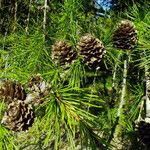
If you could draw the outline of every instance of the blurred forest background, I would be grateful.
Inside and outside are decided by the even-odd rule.
[[[150,41],[150,0],[51,0],[1,0],[0,3],[0,118],[1,122],[0,127],[0,150],[61,150],[94,150],[98,149],[103,150],[150,150]]]

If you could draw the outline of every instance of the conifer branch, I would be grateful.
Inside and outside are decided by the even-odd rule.
[[[127,80],[126,82],[127,78],[127,60],[124,60],[124,65],[123,78],[122,89],[121,93],[121,97],[119,106],[118,110],[117,117],[120,117],[122,108],[124,104],[125,100],[126,88],[126,84]]]
[[[113,138],[110,143],[115,146],[114,150],[115,150],[117,146],[120,150],[122,147],[121,141],[122,139],[120,135],[122,133],[120,133],[122,129],[121,122],[122,109],[125,102],[126,89],[127,79],[127,67],[129,58],[130,57],[128,53],[127,57],[128,55],[128,59],[125,59],[124,61],[123,76],[122,88],[121,93],[120,102],[117,114],[117,116],[115,124],[113,131],[114,132],[112,138],[113,136]]]
[[[16,29],[17,19],[17,9],[18,5],[17,1],[15,1],[14,14],[14,26],[13,31],[17,30]]]
[[[115,87],[116,77],[118,65],[118,61],[115,65],[113,72],[112,85],[112,95],[110,105],[110,107],[113,107],[115,100],[114,101],[115,95]],[[121,54],[118,55],[118,60],[120,60]]]
[[[46,0],[45,0],[44,5],[44,12],[43,25],[43,29],[45,33],[46,27],[46,23],[47,19],[46,21],[47,15],[47,10],[48,4],[47,6],[48,1]]]
[[[5,57],[5,67],[3,68],[7,69],[9,66],[8,61],[7,61],[9,58],[9,52]],[[3,40],[3,51],[5,48],[5,44],[6,38],[8,31],[7,33],[8,28],[5,32],[5,34]],[[4,71],[3,74],[5,73]]]
[[[26,26],[25,31],[28,32],[29,24],[30,18],[30,14],[31,8],[32,0],[30,0],[29,3],[29,7],[28,14],[26,22]]]

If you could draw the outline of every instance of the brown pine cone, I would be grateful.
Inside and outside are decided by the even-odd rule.
[[[24,101],[27,103],[31,103],[35,106],[37,106],[42,103],[44,102],[44,98],[49,95],[51,88],[49,84],[43,80],[42,76],[40,74],[36,74],[34,75],[29,79],[28,84],[28,88],[30,92],[27,96],[26,100]]]
[[[92,69],[96,70],[100,69],[101,63],[102,60],[105,52],[104,47],[101,41],[98,39],[89,34],[84,35],[86,36],[82,36],[77,46],[77,47],[80,51],[80,56],[82,56],[84,63]]]
[[[22,86],[19,82],[7,80],[2,80],[0,83],[0,99],[5,99],[5,101],[9,103],[13,101],[14,98],[21,100],[25,100],[26,96],[26,93]]]
[[[55,63],[56,64],[61,66],[65,69],[68,68],[71,63],[73,63],[77,56],[77,52],[72,49],[71,44],[70,46],[67,42],[63,41],[57,41],[56,44],[55,42],[53,46],[52,44],[52,59]]]
[[[128,20],[124,20],[120,22],[117,27],[113,35],[113,42],[114,46],[118,48],[119,49],[128,50],[134,48],[137,43],[137,29],[136,31],[134,23]]]
[[[41,74],[37,73],[39,74],[32,75],[28,82],[28,87],[30,87],[30,89],[33,85],[38,84],[44,79],[42,78]]]
[[[23,131],[28,130],[29,127],[32,126],[34,119],[35,116],[34,115],[33,109],[32,109],[31,105],[26,104],[22,101],[18,100],[16,100],[14,101],[8,105],[8,109],[5,113],[3,118],[2,119],[1,123],[5,125],[8,129],[15,131]]]

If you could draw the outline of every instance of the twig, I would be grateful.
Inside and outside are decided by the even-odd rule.
[[[28,32],[29,26],[30,16],[31,6],[32,0],[30,0],[29,5],[29,7],[27,19],[26,21],[27,23],[25,31]]]
[[[43,25],[43,29],[45,33],[46,27],[46,23],[47,19],[46,21],[47,9],[48,5],[47,4],[47,0],[45,0],[44,5],[44,12]]]
[[[118,61],[115,65],[113,73],[112,84],[112,95],[111,99],[110,106],[113,107],[115,100],[114,101],[115,95],[115,88],[116,76],[118,65]],[[118,55],[118,60],[120,60],[121,54]]]
[[[119,136],[122,126],[120,124],[120,117],[122,113],[122,109],[125,102],[126,87],[127,73],[127,65],[130,57],[128,53],[127,56],[128,58],[124,60],[123,76],[123,79],[122,88],[120,102],[117,114],[117,120],[116,118],[115,128],[113,129],[113,133],[114,131],[112,138],[114,139],[109,139],[111,142],[110,143],[115,146],[116,146],[120,149],[122,148],[121,139],[120,134]],[[117,148],[113,149],[115,150]]]
[[[16,0],[15,2],[14,15],[14,26],[13,31],[17,30],[16,29],[17,19],[17,9],[18,5]]]
[[[142,97],[142,103],[141,101],[140,108],[138,118],[136,121],[136,123],[140,122],[142,119],[142,113],[144,106],[144,99]]]
[[[7,62],[9,58],[9,52],[5,57],[5,62],[6,60],[5,67],[3,68],[7,69],[9,66],[8,62]],[[3,45],[3,51],[5,48],[5,42],[7,34],[8,33],[6,29],[6,31],[4,36]],[[4,75],[5,73],[5,69],[2,74]]]
[[[121,98],[119,107],[117,115],[118,118],[121,114],[121,110],[124,104],[125,100],[124,99],[126,92],[126,85],[127,71],[127,60],[124,60],[124,66],[123,79],[122,89],[121,94]]]

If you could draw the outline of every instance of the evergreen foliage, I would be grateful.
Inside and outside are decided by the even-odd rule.
[[[133,149],[139,150],[148,148],[145,142],[142,141],[137,131],[136,124],[143,120],[149,116],[148,109],[150,106],[144,101],[148,101],[148,91],[150,60],[150,46],[149,42],[150,38],[150,5],[148,1],[134,2],[127,7],[128,2],[117,1],[110,1],[109,6],[111,8],[105,11],[97,1],[93,0],[44,0],[36,1],[28,0],[4,1],[0,2],[1,15],[0,22],[1,27],[0,32],[0,128],[0,149],[5,150],[26,150],[30,149],[37,150],[59,150],[90,149],[94,150],[99,149],[103,150],[116,149],[128,150]],[[19,91],[19,87],[23,87],[25,93],[23,101],[17,97],[20,103],[26,103],[23,105],[32,105],[34,114],[34,121],[30,127],[25,131],[13,131],[2,122],[5,112],[11,111],[10,107],[6,100],[8,94],[14,105],[16,101],[13,96]],[[80,38],[88,33],[103,43],[99,49],[103,51],[105,46],[105,53],[102,60],[96,60],[101,63],[100,69],[92,69],[84,62],[78,45]],[[121,50],[114,47],[114,40],[113,36],[118,23],[124,20],[129,20],[134,23],[138,36],[136,45],[130,50]],[[60,64],[56,64],[52,58],[53,52],[52,46],[56,42],[61,40],[69,42],[73,51],[75,52],[76,56],[72,62],[67,64],[65,68]],[[85,48],[96,56],[97,48],[93,42],[90,48],[90,44]],[[19,84],[4,87],[3,82],[7,79]],[[72,59],[70,55],[71,52],[67,49],[68,55],[63,55],[62,64],[64,64],[63,59],[67,61]],[[27,109],[22,109],[19,115],[25,117]],[[4,88],[8,88],[8,93],[5,89],[5,95],[1,92]],[[119,9],[125,5],[128,9]],[[18,127],[18,118],[15,121]],[[141,3],[143,7],[139,7]]]

